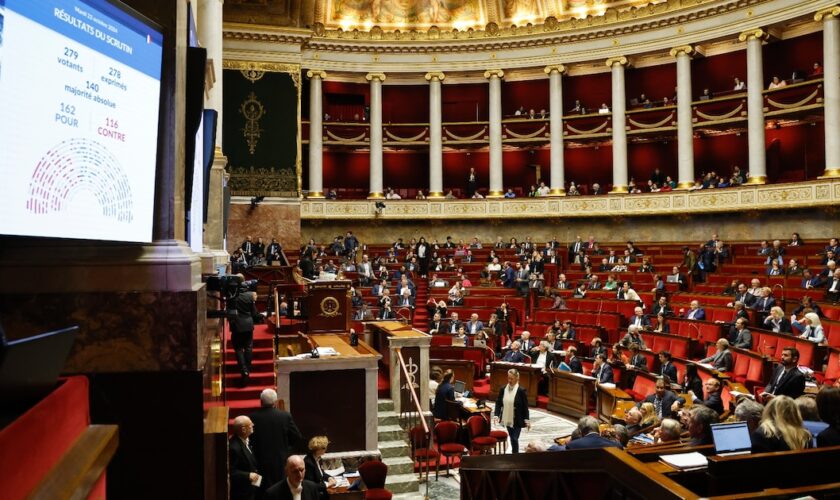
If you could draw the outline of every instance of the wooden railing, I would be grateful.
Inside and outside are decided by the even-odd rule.
[[[400,387],[401,395],[401,401],[412,401],[411,410],[407,411],[400,411],[400,423],[403,428],[409,430],[409,438],[415,441],[411,443],[412,452],[425,446],[427,450],[431,450],[434,446],[431,425],[424,412],[417,393],[414,380],[408,370],[400,348],[395,349],[402,374],[405,378],[405,383]],[[429,493],[428,474],[430,470],[431,461],[428,455],[420,460],[421,475],[423,471],[422,469],[425,465],[426,481],[426,489],[425,498],[429,498]],[[421,426],[423,433],[422,443],[417,443],[416,434],[412,431],[416,426]],[[421,377],[428,375],[420,373]]]

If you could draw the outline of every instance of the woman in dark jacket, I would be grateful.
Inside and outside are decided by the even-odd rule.
[[[495,409],[495,420],[506,427],[511,441],[512,453],[519,453],[519,438],[522,428],[527,427],[530,431],[529,410],[526,390],[519,386],[519,371],[511,368],[508,372],[508,384],[499,391]]]
[[[327,436],[316,436],[310,439],[308,446],[309,452],[304,456],[305,470],[305,474],[304,479],[311,481],[318,485],[319,494],[320,500],[327,500],[328,496],[327,487],[335,484],[334,478],[325,475],[320,466],[320,459],[326,452],[329,442]]]

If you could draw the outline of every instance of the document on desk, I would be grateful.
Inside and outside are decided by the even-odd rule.
[[[707,457],[697,452],[690,453],[686,453],[660,456],[660,460],[668,465],[681,470],[688,470],[702,468],[708,466],[708,462]]]
[[[332,347],[317,347],[316,349],[318,353],[319,356],[336,356],[340,354]]]
[[[322,472],[326,475],[333,477],[337,477],[341,476],[345,473],[345,469],[343,465],[340,465],[339,467],[335,469],[323,470]]]

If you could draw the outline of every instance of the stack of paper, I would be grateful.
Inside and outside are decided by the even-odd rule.
[[[706,467],[708,464],[707,457],[697,452],[693,452],[691,453],[686,453],[660,456],[661,461],[675,468],[682,470],[694,469]]]

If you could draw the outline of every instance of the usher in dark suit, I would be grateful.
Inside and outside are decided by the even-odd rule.
[[[262,407],[248,416],[254,424],[254,432],[250,438],[251,447],[263,477],[263,488],[267,488],[285,478],[285,467],[288,456],[293,453],[303,438],[290,413],[278,409],[274,407]]]
[[[289,486],[287,480],[284,479],[282,482],[276,484],[267,490],[263,500],[292,500],[293,497]],[[303,489],[301,493],[301,500],[319,500],[318,486],[310,481],[304,479],[302,482]]]
[[[243,440],[237,436],[232,436],[229,441],[230,496],[231,500],[253,500],[258,488],[252,485],[250,479],[250,473],[253,472],[259,473],[257,462],[253,454],[248,448]]]

